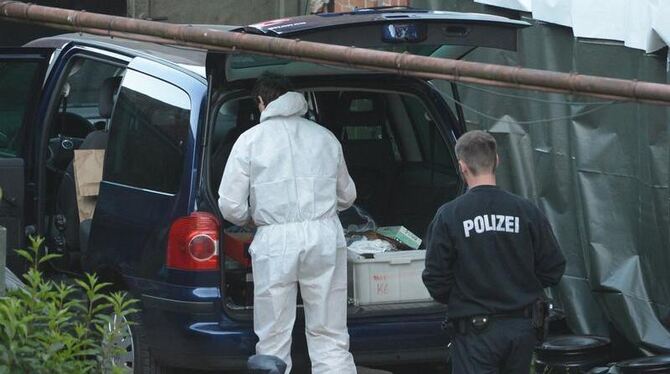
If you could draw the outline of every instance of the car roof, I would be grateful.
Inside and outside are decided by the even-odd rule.
[[[131,57],[144,57],[161,62],[165,62],[177,65],[189,71],[194,72],[200,76],[205,77],[205,64],[208,50],[196,48],[132,40],[114,37],[99,36],[90,34],[80,33],[71,33],[42,38],[30,42],[25,45],[27,47],[62,48],[71,43],[99,48],[122,54]],[[209,28],[228,31],[238,26],[204,26]]]
[[[193,25],[200,27],[220,31],[242,31],[280,37],[294,37],[320,30],[330,30],[351,27],[356,25],[373,24],[382,22],[433,21],[448,22],[498,24],[513,28],[521,28],[530,25],[525,22],[487,14],[420,10],[407,8],[362,9],[346,13],[327,13],[271,20],[243,27],[227,25]],[[142,57],[152,59],[158,62],[169,63],[202,77],[206,77],[207,50],[203,49],[144,41],[138,41],[115,37],[101,36],[83,33],[71,33],[34,40],[24,46],[31,47],[62,48],[71,43],[96,47],[132,57]]]

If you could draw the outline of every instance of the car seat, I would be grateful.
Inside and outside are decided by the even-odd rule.
[[[397,166],[392,143],[386,129],[385,102],[383,97],[380,93],[360,92],[343,92],[340,98],[339,104],[338,129],[344,155],[349,172],[357,187],[357,204],[367,209],[378,222],[384,224],[387,212]],[[361,102],[373,105],[361,107],[357,106]]]
[[[213,190],[218,191],[219,184],[221,180],[223,172],[233,145],[240,135],[258,123],[259,119],[259,113],[255,102],[250,99],[244,99],[239,101],[239,105],[236,120],[236,126],[229,131],[218,144],[213,144],[215,150],[212,156],[210,166],[210,178]]]

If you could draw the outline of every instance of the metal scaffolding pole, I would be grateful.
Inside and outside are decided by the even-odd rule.
[[[127,39],[226,51],[237,51],[326,64],[350,67],[417,77],[480,84],[501,87],[526,89],[597,97],[620,101],[631,101],[670,105],[670,85],[655,83],[558,72],[413,55],[406,53],[397,53],[350,47],[234,32],[222,31],[188,25],[179,25],[41,6],[14,1],[0,1],[0,20],[18,21],[49,26],[66,30]]]

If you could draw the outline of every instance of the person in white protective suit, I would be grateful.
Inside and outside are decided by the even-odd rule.
[[[224,170],[219,190],[219,207],[225,219],[239,226],[251,224],[259,227],[250,247],[254,284],[254,329],[259,339],[255,349],[257,354],[277,356],[288,364],[287,373],[291,368],[291,337],[296,315],[296,299],[299,284],[304,305],[307,342],[313,373],[355,373],[356,369],[350,352],[347,325],[347,282],[346,243],[337,212],[350,207],[356,198],[355,185],[348,173],[340,143],[330,131],[304,117],[309,106],[302,94],[288,91],[287,81],[280,76],[264,74],[257,82],[253,92],[261,111],[260,124],[243,133],[234,145]]]

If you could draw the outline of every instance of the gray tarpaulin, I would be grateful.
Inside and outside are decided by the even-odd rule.
[[[567,273],[554,294],[565,308],[569,325],[575,332],[607,335],[612,326],[633,343],[654,351],[670,351],[670,334],[660,321],[670,314],[670,150],[668,111],[666,107],[628,103],[613,104],[606,101],[569,95],[550,94],[459,84],[462,102],[470,107],[463,109],[470,128],[488,129],[499,141],[501,162],[498,180],[503,187],[533,200],[542,208],[551,222],[568,261]],[[518,53],[480,49],[468,56],[466,60],[666,83],[668,79],[666,50],[651,56],[615,43],[576,40],[569,28],[545,24],[538,24],[520,32]],[[413,6],[431,6],[435,9],[455,9],[464,6],[442,6],[440,1],[419,2]],[[448,83],[437,82],[448,98],[451,90]]]

